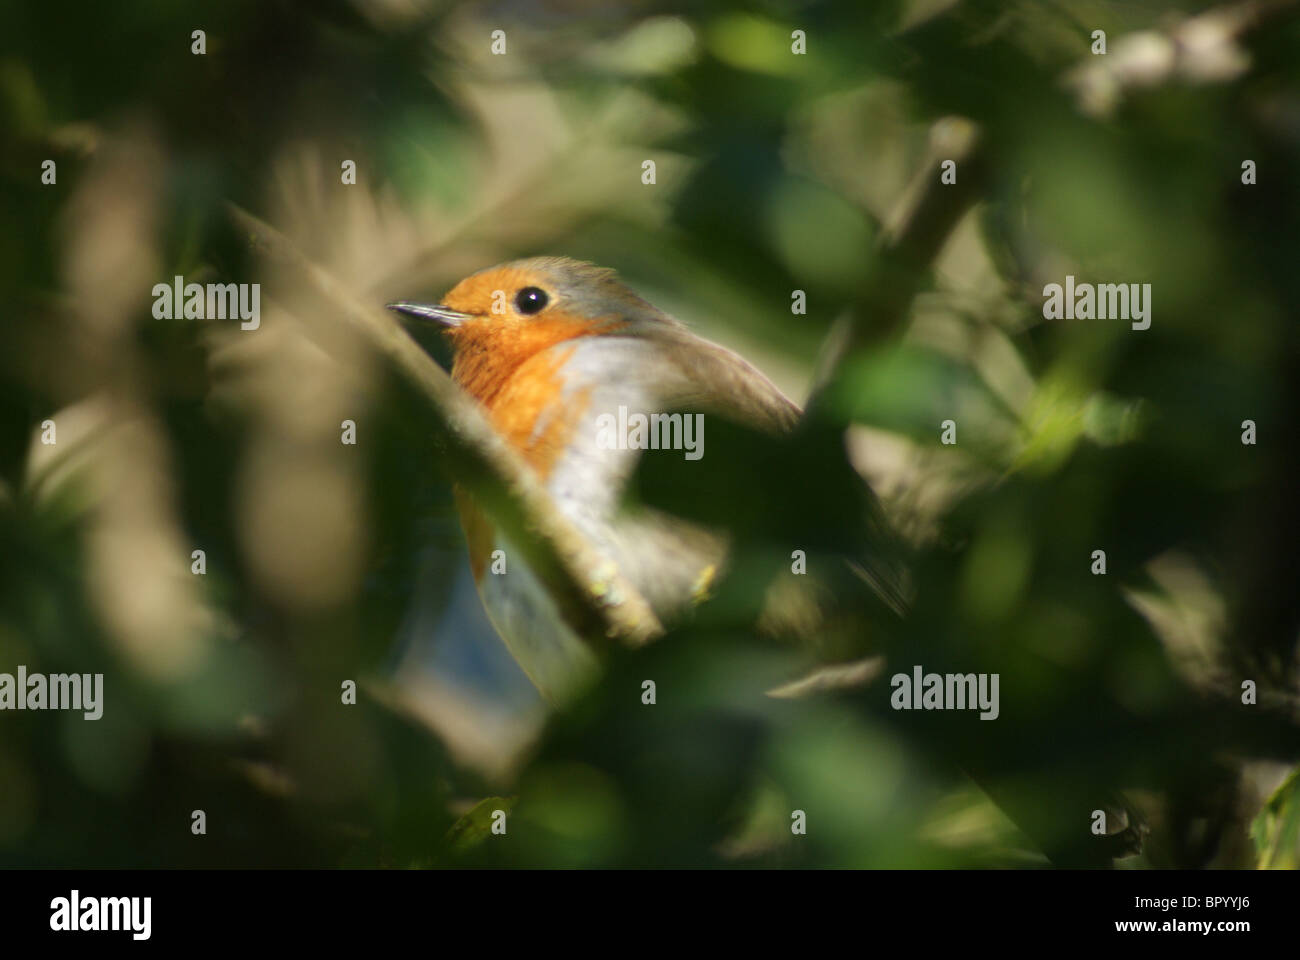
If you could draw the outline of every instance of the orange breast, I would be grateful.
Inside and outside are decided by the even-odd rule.
[[[491,424],[545,481],[572,436],[589,404],[588,390],[570,391],[566,396],[564,367],[572,354],[572,348],[550,349],[571,340],[616,328],[607,317],[596,321],[559,314],[542,322],[512,323],[489,317],[467,322],[452,332],[455,346],[454,379],[486,407]],[[493,548],[494,531],[491,523],[466,492],[457,490],[457,502],[469,546],[474,575],[481,578]]]
[[[587,391],[578,391],[562,401],[563,367],[572,351],[563,350],[530,359],[494,394],[488,408],[489,418],[495,428],[539,475],[545,481],[570,438],[588,404]],[[457,487],[455,492],[457,504],[469,548],[472,572],[477,580],[483,576],[495,541],[494,527],[469,493]]]

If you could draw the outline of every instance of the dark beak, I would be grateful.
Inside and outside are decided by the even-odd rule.
[[[455,327],[473,316],[438,304],[422,304],[402,301],[386,304],[387,308],[405,316],[447,327]]]

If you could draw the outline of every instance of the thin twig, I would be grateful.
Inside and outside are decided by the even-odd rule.
[[[959,118],[948,118],[933,125],[928,160],[888,219],[866,279],[845,324],[837,333],[821,363],[824,372],[807,405],[808,420],[820,414],[824,393],[854,359],[901,331],[913,300],[926,282],[932,263],[963,216],[982,194],[986,176],[986,165],[980,132],[972,122]],[[955,182],[943,183],[944,162],[955,162]]]

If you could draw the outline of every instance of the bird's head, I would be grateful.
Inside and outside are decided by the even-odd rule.
[[[438,324],[443,328],[455,351],[454,377],[480,400],[487,400],[503,379],[534,355],[557,344],[584,336],[634,335],[646,325],[675,322],[627,288],[612,270],[564,257],[540,257],[504,263],[475,273],[456,284],[437,304],[398,302],[387,305],[410,321]]]

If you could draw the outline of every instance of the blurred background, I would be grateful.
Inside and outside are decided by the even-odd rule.
[[[104,673],[105,713],[0,712],[0,866],[676,866],[977,867],[1108,863],[1123,849],[1091,834],[1091,810],[1107,808],[1143,842],[1120,866],[1294,867],[1300,854],[1296,448],[1300,301],[1300,21],[1289,3],[1229,5],[1234,14],[1177,32],[1209,3],[906,0],[623,4],[356,0],[107,4],[3,2],[0,50],[0,671]],[[641,497],[727,527],[744,549],[712,600],[645,650],[609,650],[603,682],[559,715],[545,706],[484,619],[470,577],[446,468],[418,400],[230,222],[232,204],[271,223],[357,303],[436,299],[465,274],[513,257],[562,254],[616,268],[640,295],[749,359],[802,404],[836,325],[880,283],[877,241],[952,116],[978,125],[987,168],[977,202],[942,246],[901,326],[839,369],[822,415],[842,442],[812,450],[807,436],[757,452],[743,444],[690,482],[645,476]],[[757,638],[760,593],[798,547],[831,559],[862,547],[843,514],[845,477],[869,479],[907,545],[914,608],[901,620],[841,582],[843,645],[809,652]],[[891,711],[885,676],[924,668],[1001,674],[1001,718]],[[1152,325],[1043,319],[1043,286],[1070,274],[1082,281],[1152,284]],[[261,324],[153,317],[151,288],[180,274],[189,282],[260,282]],[[763,694],[822,660],[881,654],[886,675],[858,690],[792,700]],[[487,832],[492,809],[511,811],[506,838]],[[660,691],[654,708],[640,702],[645,677]],[[358,425],[355,446],[339,443],[344,419]],[[940,423],[952,419],[958,444],[940,444]],[[793,810],[806,812],[807,835],[790,833]],[[421,342],[445,366],[437,335]]]

